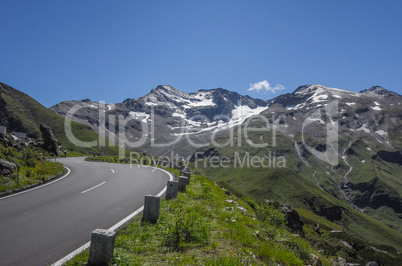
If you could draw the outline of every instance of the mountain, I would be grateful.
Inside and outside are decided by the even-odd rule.
[[[67,137],[64,125],[65,119],[42,105],[28,95],[9,86],[3,83],[0,83],[0,126],[6,126],[8,132],[9,131],[26,132],[28,137],[38,140],[42,139],[40,131],[40,124],[43,123],[50,126],[60,144],[71,151],[86,153],[99,151],[97,147],[82,147],[71,143]],[[71,129],[76,139],[87,142],[99,140],[99,136],[87,126],[72,121]],[[105,147],[105,151],[111,151],[111,147]]]
[[[160,155],[173,152],[186,156],[194,152],[196,148],[188,143],[194,142],[198,144],[208,142],[212,134],[216,134],[221,131],[242,123],[249,117],[266,109],[267,101],[256,99],[223,89],[200,90],[193,93],[186,93],[178,90],[171,86],[163,85],[151,90],[148,94],[137,99],[126,99],[122,103],[104,104],[93,102],[87,99],[80,101],[65,101],[51,107],[54,112],[62,116],[66,117],[72,108],[76,107],[77,111],[71,116],[72,120],[89,126],[101,135],[121,145],[125,144],[126,147],[139,147],[145,152],[152,155]]]
[[[202,90],[192,93],[184,93],[170,86],[159,86],[146,95],[137,99],[127,99],[123,102],[103,105],[89,100],[63,102],[50,108],[56,113],[87,125],[102,135],[128,147],[138,145],[144,152],[154,155],[168,155],[173,154],[182,158],[191,158],[193,168],[201,169],[208,176],[218,181],[222,181],[259,200],[268,199],[278,200],[308,209],[316,214],[343,225],[349,232],[370,243],[387,244],[399,249],[402,229],[402,177],[400,171],[402,163],[402,96],[378,86],[357,93],[315,84],[298,87],[294,92],[285,94],[268,101],[255,99],[222,89]],[[71,113],[73,106],[77,112]]]
[[[398,93],[391,91],[385,89],[380,86],[374,86],[369,89],[364,90],[360,91],[360,93],[371,94],[373,95],[374,94],[386,96],[401,96]]]
[[[235,131],[234,136],[242,145],[224,145],[231,136],[223,134],[216,140],[217,144],[198,149],[198,161],[192,156],[194,168],[199,168],[208,176],[215,180],[227,183],[236,189],[261,200],[267,199],[277,200],[310,210],[316,214],[327,218],[343,225],[352,233],[370,242],[391,243],[387,239],[393,238],[393,246],[401,250],[402,214],[402,175],[400,171],[402,164],[402,96],[379,87],[375,87],[359,93],[316,85],[301,86],[291,93],[285,94],[268,101],[268,107],[249,123],[242,125],[241,131]],[[375,231],[378,226],[372,217],[392,228],[381,236]],[[252,130],[246,135],[242,133],[246,127]]]

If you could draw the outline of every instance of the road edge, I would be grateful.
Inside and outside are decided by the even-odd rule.
[[[67,255],[51,265],[52,266],[61,266],[63,265],[70,260],[74,258],[74,257],[90,247],[90,241],[83,245]],[[119,229],[143,211],[144,207],[145,206],[141,206],[141,207],[114,225],[110,228],[107,230],[111,230],[115,231]],[[174,178],[173,174],[168,171],[167,170],[152,166],[141,166],[144,167],[150,167],[164,172],[168,174],[170,182],[174,180]],[[165,186],[156,196],[160,197],[166,192],[167,188],[167,186]]]
[[[44,182],[42,182],[31,185],[18,189],[6,192],[0,194],[0,200],[1,200],[26,193],[36,189],[38,189],[54,183],[59,181],[63,179],[69,175],[71,171],[68,167],[64,166],[64,171],[60,174],[50,178]]]

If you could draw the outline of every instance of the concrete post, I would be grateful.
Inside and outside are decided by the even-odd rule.
[[[182,175],[188,178],[188,183],[190,183],[191,173],[189,172],[183,172]]]
[[[92,232],[91,239],[89,259],[89,265],[108,265],[108,263],[113,257],[115,238],[116,234],[114,231],[101,229],[97,229]]]
[[[146,195],[145,198],[143,216],[143,220],[146,220],[152,223],[156,223],[157,222],[159,218],[160,206],[160,197],[159,197],[152,195]]]
[[[178,181],[168,181],[167,184],[166,199],[168,200],[176,198],[178,193],[178,188],[179,184]]]
[[[183,176],[180,176],[179,179],[178,190],[181,192],[185,192],[187,184],[188,184],[188,178]]]

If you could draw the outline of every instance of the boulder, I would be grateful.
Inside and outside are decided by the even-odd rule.
[[[41,123],[40,125],[40,129],[44,143],[43,148],[47,151],[56,155],[58,157],[61,152],[61,151],[59,147],[58,142],[52,131],[50,127],[46,125]]]
[[[330,207],[325,207],[321,208],[319,213],[318,214],[318,215],[323,216],[328,220],[332,222],[341,220],[342,218],[342,208],[338,206],[332,206]]]
[[[4,135],[0,134],[0,143],[4,144],[3,145],[3,146],[8,147],[13,145],[13,144],[10,138],[6,135]]]
[[[304,222],[301,217],[296,210],[294,210],[292,206],[286,204],[281,206],[282,213],[283,213],[287,223],[287,227],[289,228],[291,232],[295,233],[304,234],[303,228]]]
[[[0,175],[7,176],[12,176],[14,172],[16,169],[16,165],[13,163],[6,161],[2,159],[0,159]]]
[[[345,259],[341,257],[338,257],[338,262],[339,266],[346,266],[346,262],[347,263]]]
[[[322,266],[322,263],[319,257],[313,254],[311,254],[311,266]]]
[[[219,152],[213,147],[211,148],[209,148],[203,151],[204,150],[198,150],[190,157],[189,162],[194,162],[198,160],[199,159],[206,159],[214,157],[219,157],[221,156]]]
[[[314,226],[313,230],[320,235],[322,234],[322,231],[320,229],[320,224],[318,223],[316,223],[315,228]]]

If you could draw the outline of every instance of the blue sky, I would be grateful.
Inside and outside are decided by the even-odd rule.
[[[254,97],[269,99],[286,92],[291,92],[301,85],[318,83],[327,86],[356,91],[379,85],[402,94],[402,1],[374,1],[370,0],[354,1],[125,1],[74,1],[35,1],[1,0],[0,5],[0,81],[28,94],[49,108],[60,101],[89,98],[95,101],[120,102],[127,98],[139,98],[160,84],[171,85],[185,92],[221,87]],[[251,85],[265,80],[274,88],[277,83],[286,89],[277,92],[247,91]]]

